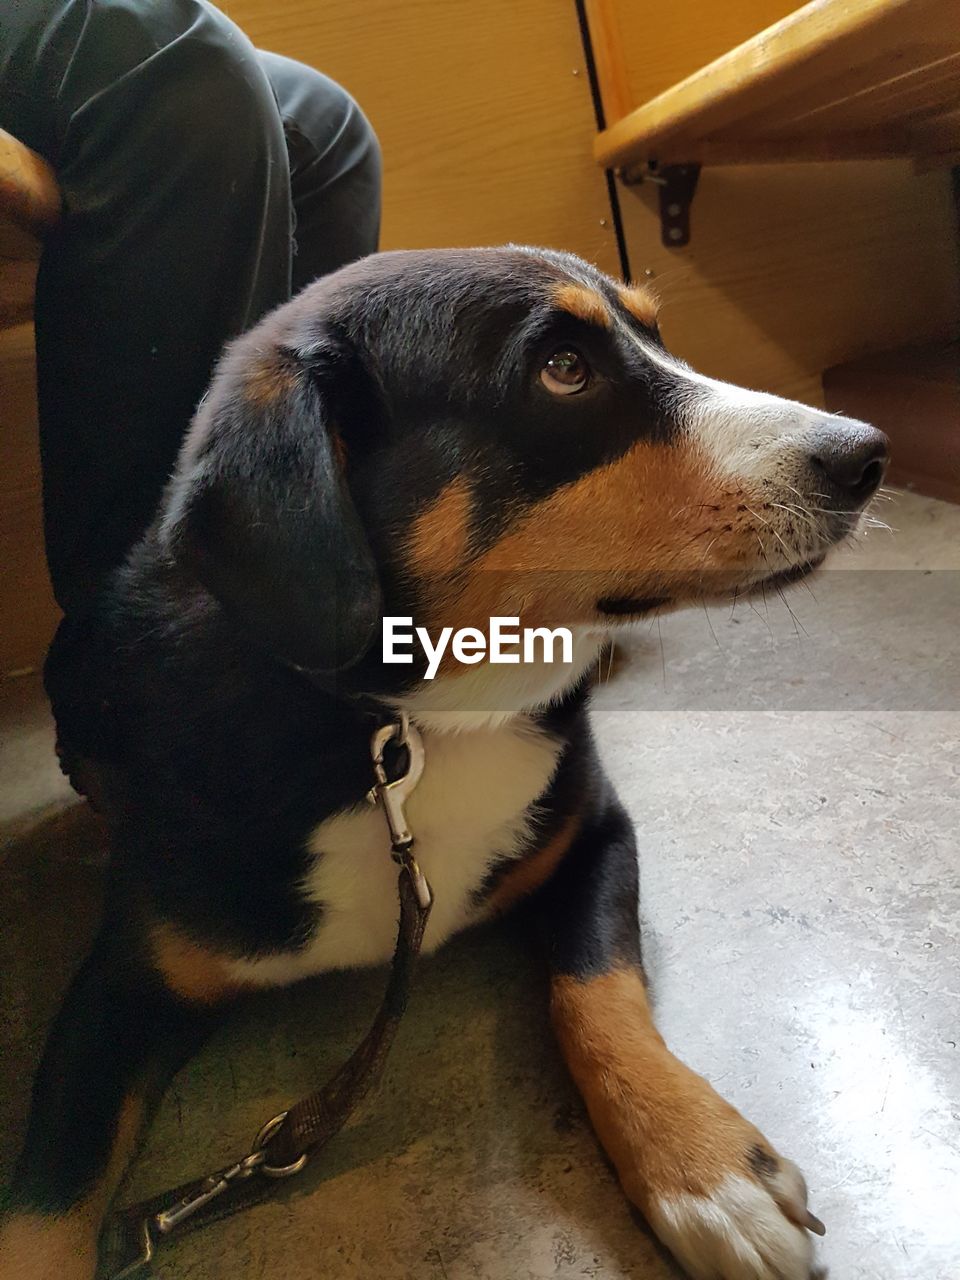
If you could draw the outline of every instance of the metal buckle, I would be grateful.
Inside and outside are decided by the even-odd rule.
[[[286,1178],[294,1175],[302,1170],[308,1161],[308,1153],[302,1153],[297,1160],[287,1166],[273,1166],[266,1164],[264,1149],[271,1139],[280,1129],[289,1112],[283,1111],[263,1125],[256,1136],[253,1146],[253,1153],[257,1153],[264,1157],[259,1166],[260,1170],[265,1176],[276,1179]]]
[[[424,765],[424,752],[422,740],[418,731],[409,721],[408,717],[404,712],[398,721],[382,726],[375,731],[371,739],[371,755],[377,781],[368,793],[368,802],[382,805],[389,830],[393,852],[399,855],[411,846],[414,838],[407,825],[404,804],[421,778]],[[384,766],[384,754],[387,744],[395,739],[408,750],[408,759],[405,771],[395,779],[389,779]]]

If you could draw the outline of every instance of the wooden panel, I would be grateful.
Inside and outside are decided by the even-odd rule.
[[[49,585],[43,551],[36,412],[33,329],[30,321],[40,244],[36,236],[57,219],[60,205],[59,192],[48,165],[0,129],[0,566],[0,676],[39,665],[59,616]]]
[[[864,156],[890,149],[899,155],[920,155],[960,145],[960,135],[944,137],[943,126],[928,135],[924,116],[948,110],[960,95],[960,31],[955,0],[814,0],[649,100],[640,100],[634,110],[600,134],[595,150],[599,161],[612,167],[642,164],[653,155],[662,162],[702,160],[702,143],[719,142],[735,161],[737,141],[777,139],[782,160],[796,157],[799,146],[808,154],[814,141],[857,136],[865,137]],[[877,130],[878,147],[869,145],[870,131]]]
[[[584,0],[584,10],[588,26],[605,122],[609,125],[628,114],[636,104],[629,76],[624,40],[617,13],[618,0]]]
[[[652,99],[749,38],[797,9],[796,0],[674,0],[640,3],[636,0],[610,0],[624,47],[632,107]],[[618,117],[610,115],[607,123]]]
[[[890,435],[892,461],[889,482],[940,498],[960,503],[960,343],[905,348],[862,359],[827,371],[823,380],[827,408],[874,422]]]
[[[0,329],[28,322],[32,316],[37,268],[37,259],[8,257],[0,251]]]
[[[909,137],[901,131],[891,130],[873,130],[865,134],[840,134],[809,138],[805,137],[793,138],[739,136],[735,138],[723,137],[702,140],[693,148],[682,142],[665,144],[658,152],[658,164],[680,163],[680,157],[695,149],[699,163],[709,166],[747,165],[869,160],[896,160],[912,153]],[[632,174],[637,175],[642,170],[631,170]]]
[[[39,465],[34,386],[34,342],[32,325],[23,325],[0,332],[0,566],[0,675],[39,664],[52,635],[58,614],[49,586],[43,552],[39,483]]]
[[[573,0],[527,0],[519,5],[508,0],[405,0],[336,0],[317,5],[316,0],[227,0],[222,6],[260,46],[308,62],[335,78],[355,95],[376,128],[383,147],[385,170],[384,248],[527,242],[572,249],[610,270],[617,270],[616,248],[603,177],[592,160],[593,114]]]
[[[663,327],[669,344],[697,367],[714,376],[822,404],[821,370],[872,351],[956,335],[960,312],[955,211],[948,180],[941,171],[916,177],[907,161],[704,170],[692,210],[692,239],[684,250],[661,246],[656,188],[648,185],[621,189],[630,261],[637,279],[649,270],[664,300]]]
[[[960,50],[944,55],[938,50],[913,44],[903,58],[916,66],[878,71],[873,64],[850,67],[833,88],[820,84],[780,98],[777,112],[784,122],[767,125],[765,132],[772,135],[782,131],[796,134],[802,129],[842,128],[847,131],[871,127],[879,120],[909,116],[913,122],[953,107],[958,99],[957,84],[960,79]],[[958,43],[960,39],[960,23],[958,19]]]
[[[932,120],[925,122],[924,131],[927,142],[931,149],[935,148],[945,156],[945,161],[954,164],[960,163],[960,108],[946,112]]]

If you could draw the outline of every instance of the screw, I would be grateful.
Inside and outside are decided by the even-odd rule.
[[[677,203],[673,202],[667,206],[667,212],[669,216],[676,217],[681,213],[681,206]]]
[[[683,232],[681,228],[677,227],[671,227],[668,232],[668,237],[670,240],[677,241],[683,239]]]

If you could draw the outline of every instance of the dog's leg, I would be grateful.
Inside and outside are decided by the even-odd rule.
[[[552,966],[552,1019],[570,1071],[584,1097],[597,1134],[615,1166],[627,1195],[641,1210],[658,1235],[696,1280],[808,1280],[812,1273],[812,1249],[806,1226],[820,1226],[807,1214],[805,1182],[796,1167],[775,1151],[760,1132],[670,1052],[654,1026],[640,963],[637,862],[632,831],[624,814],[612,807],[599,822],[587,825],[538,899]]]
[[[197,990],[183,990],[187,977],[184,948],[154,947],[151,959],[137,960],[137,948],[128,949],[105,931],[73,983],[53,1027],[35,1082],[26,1141],[4,1200],[0,1231],[0,1280],[90,1280],[95,1271],[99,1230],[106,1210],[134,1150],[143,1124],[171,1075],[201,1043],[212,1023],[215,985],[202,971],[202,956],[190,968]]]

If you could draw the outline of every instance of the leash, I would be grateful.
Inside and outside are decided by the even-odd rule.
[[[414,838],[407,825],[404,804],[423,772],[424,754],[420,735],[405,715],[378,728],[370,740],[375,781],[367,801],[382,808],[389,832],[392,855],[398,866],[399,927],[389,980],[382,1003],[369,1032],[351,1056],[326,1084],[262,1125],[248,1153],[225,1167],[119,1211],[108,1220],[101,1237],[98,1280],[123,1280],[145,1272],[161,1243],[175,1234],[197,1229],[241,1211],[267,1198],[281,1181],[297,1174],[338,1132],[378,1080],[407,1003],[414,970],[432,903],[432,892],[413,855]],[[384,758],[388,748],[401,756],[395,776],[391,778]]]

